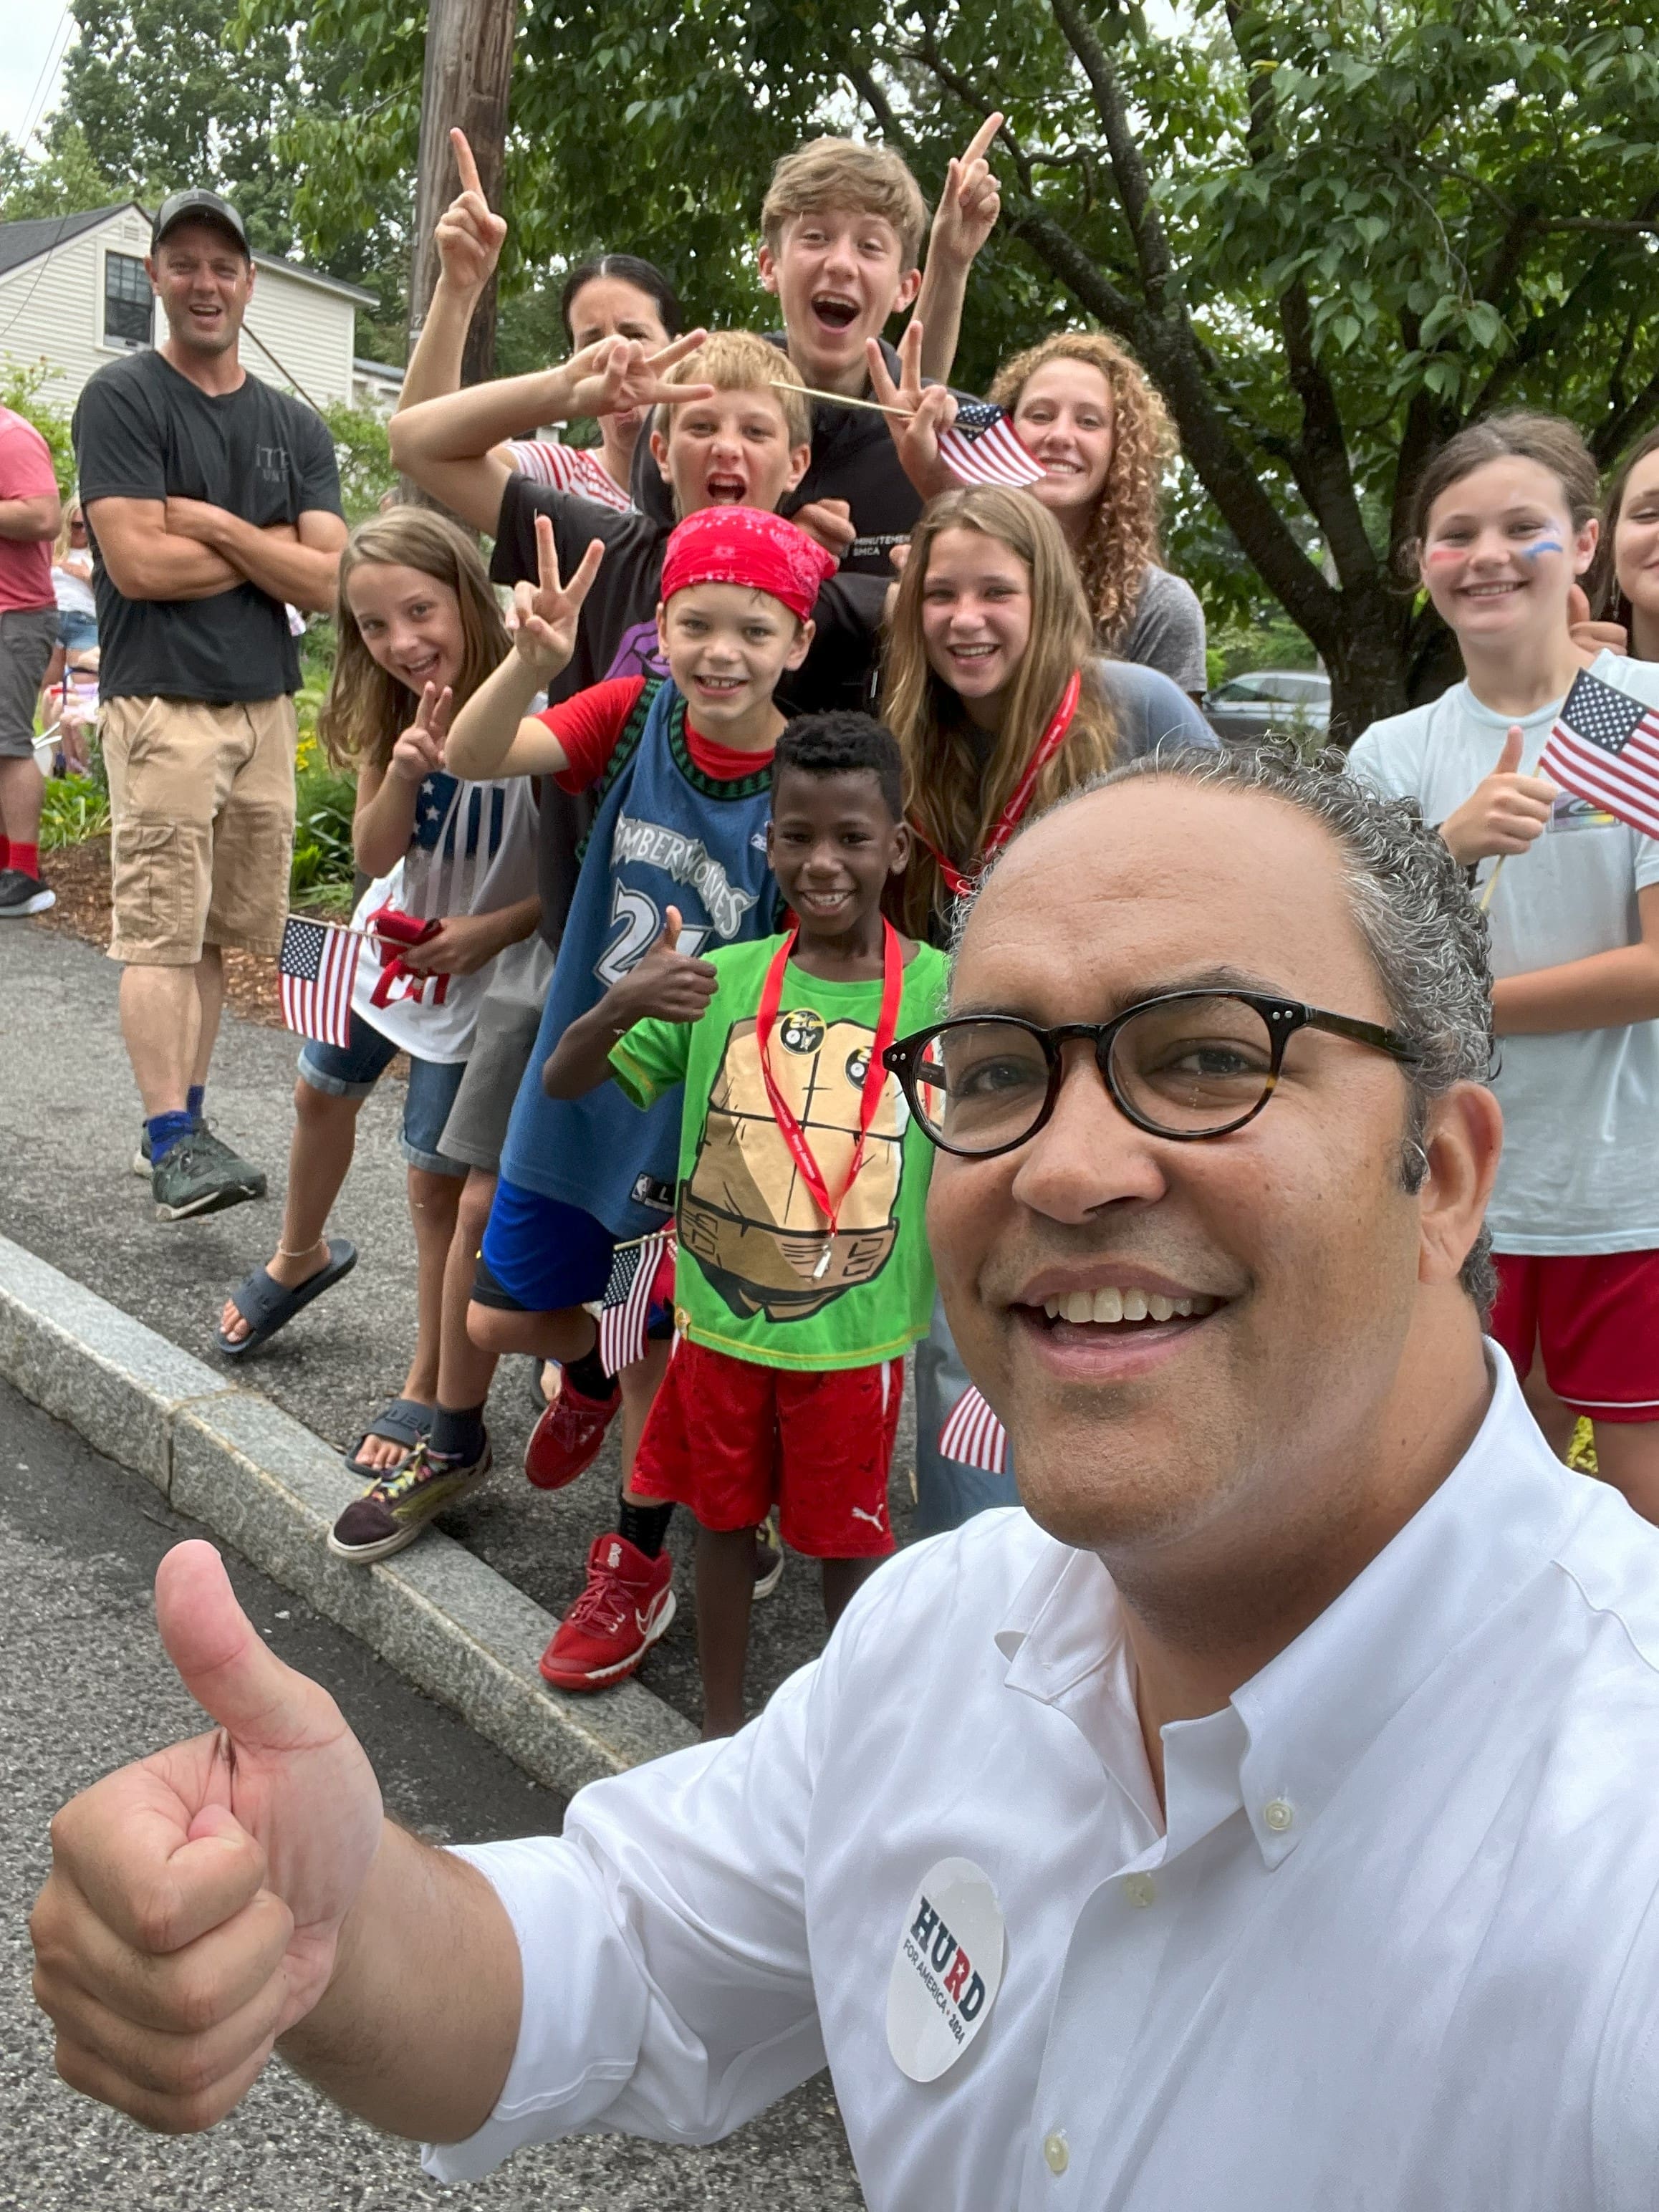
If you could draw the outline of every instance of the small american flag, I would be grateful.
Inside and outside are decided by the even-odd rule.
[[[938,1450],[946,1458],[1000,1476],[1006,1471],[1007,1433],[978,1389],[971,1385],[945,1420],[939,1434]]]
[[[939,436],[939,455],[953,475],[963,484],[986,483],[1017,489],[1034,483],[1047,473],[1015,433],[1012,417],[1001,408],[989,402],[969,400],[959,403],[955,424]]]
[[[292,915],[286,921],[279,954],[280,998],[283,1021],[291,1030],[318,1042],[343,1048],[349,1044],[352,994],[362,943],[362,933]]]
[[[599,1354],[606,1372],[613,1376],[645,1356],[647,1329],[653,1286],[665,1255],[673,1250],[673,1231],[665,1228],[632,1243],[618,1245],[613,1252],[611,1271],[604,1294],[599,1327]]]
[[[1574,795],[1605,810],[1644,836],[1659,838],[1659,713],[1630,695],[1583,671],[1576,677],[1540,755],[1537,771]]]

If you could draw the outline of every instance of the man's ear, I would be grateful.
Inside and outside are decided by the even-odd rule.
[[[1420,1143],[1429,1165],[1418,1197],[1420,1220],[1419,1281],[1427,1284],[1454,1283],[1480,1232],[1492,1189],[1503,1146],[1502,1110],[1492,1091],[1485,1085],[1464,1080],[1435,1102]]]
[[[779,289],[778,270],[775,258],[769,246],[763,243],[758,249],[757,258],[758,272],[763,289],[775,295]]]
[[[799,621],[797,635],[784,662],[785,668],[792,671],[799,667],[806,658],[816,634],[815,623],[809,618]]]

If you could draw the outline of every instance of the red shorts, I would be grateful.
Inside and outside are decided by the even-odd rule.
[[[1550,1388],[1570,1407],[1597,1422],[1632,1423],[1659,1421],[1659,1252],[1648,1251],[1577,1256],[1495,1255],[1500,1289],[1489,1328],[1524,1381],[1537,1350]]]
[[[637,1492],[682,1504],[710,1531],[730,1532],[758,1525],[777,1504],[782,1539],[797,1553],[818,1559],[884,1556],[896,1548],[888,1511],[888,1481],[903,1382],[902,1359],[850,1370],[799,1371],[767,1367],[681,1340],[652,1407],[635,1458],[631,1484]]]

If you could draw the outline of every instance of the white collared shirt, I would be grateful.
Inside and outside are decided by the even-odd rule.
[[[518,2050],[495,2114],[469,2142],[427,2153],[428,2170],[446,2181],[482,2175],[520,2144],[592,2128],[691,2143],[719,2137],[828,2062],[871,2212],[1644,2212],[1659,2203],[1659,1540],[1613,1491],[1553,1462],[1497,1352],[1495,1399],[1472,1449],[1434,1497],[1336,1602],[1217,1714],[1164,1729],[1167,1823],[1151,1786],[1114,1586],[1098,1559],[1055,1543],[1019,1512],[993,1513],[890,1563],[856,1600],[822,1660],[789,1680],[744,1734],[593,1786],[572,1802],[564,1836],[469,1850],[501,1895],[521,1943],[526,1998]],[[909,2080],[888,2049],[887,1989],[917,1884],[944,1858],[968,1859],[990,1881],[1006,1925],[1003,1984],[961,2058],[933,2082]]]

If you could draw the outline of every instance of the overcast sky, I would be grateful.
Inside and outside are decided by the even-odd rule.
[[[64,9],[57,0],[33,0],[33,4],[6,7],[6,33],[0,43],[0,131],[15,138],[23,130],[46,58],[56,45],[63,27]],[[56,83],[46,103],[47,109],[56,103]],[[54,77],[61,77],[61,62],[55,67]]]

